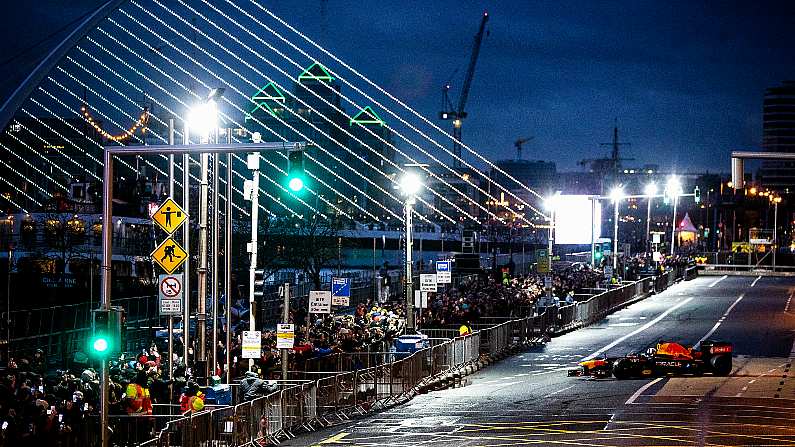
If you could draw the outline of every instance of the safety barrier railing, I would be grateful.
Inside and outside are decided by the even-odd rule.
[[[585,301],[561,307],[549,307],[539,314],[500,323],[464,336],[457,336],[439,344],[409,353],[389,353],[388,362],[351,371],[342,372],[279,390],[266,396],[232,406],[215,409],[172,420],[159,432],[157,437],[140,445],[155,447],[197,447],[209,445],[242,446],[260,446],[292,435],[294,430],[312,428],[317,424],[326,425],[333,416],[355,413],[363,414],[374,409],[384,408],[412,397],[421,387],[430,383],[432,379],[472,364],[485,356],[498,356],[526,343],[570,327],[574,324],[590,324],[608,313],[668,284],[691,273],[683,267],[671,271],[659,277],[651,277],[603,292]]]

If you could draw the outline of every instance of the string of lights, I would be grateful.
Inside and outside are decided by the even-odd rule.
[[[89,124],[100,134],[107,139],[116,142],[124,142],[132,138],[140,127],[142,135],[146,133],[146,127],[148,123],[149,115],[148,107],[144,107],[140,115],[133,125],[119,134],[112,134],[104,129],[92,115],[86,104],[81,105],[81,112]]]

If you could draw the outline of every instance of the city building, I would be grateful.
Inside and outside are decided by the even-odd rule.
[[[795,81],[784,81],[781,85],[769,88],[766,90],[763,102],[763,136],[762,147],[764,151],[775,152],[795,153]],[[759,174],[761,184],[769,188],[782,190],[795,187],[795,161],[767,161],[762,164]]]

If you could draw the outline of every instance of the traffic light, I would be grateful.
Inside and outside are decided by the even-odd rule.
[[[603,257],[603,248],[601,244],[595,244],[594,247],[594,259],[596,263],[602,262],[601,261]]]
[[[294,192],[300,192],[305,187],[304,155],[303,150],[290,150],[288,156],[288,173],[287,180],[289,189]]]
[[[694,200],[696,204],[700,203],[701,201],[701,192],[697,185],[696,187],[695,185],[694,192]]]
[[[106,359],[116,354],[123,353],[126,349],[126,316],[124,310],[118,307],[108,309],[96,309],[92,311],[92,331],[89,340],[88,352],[95,358],[100,359]]]
[[[254,294],[255,298],[261,298],[264,296],[265,280],[265,270],[261,269],[257,269],[254,273]]]

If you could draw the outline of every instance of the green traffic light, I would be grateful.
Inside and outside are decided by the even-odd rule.
[[[294,177],[289,180],[288,186],[293,192],[297,192],[302,190],[304,188],[304,184],[303,180],[299,177]]]
[[[98,353],[104,353],[108,350],[109,346],[107,339],[101,337],[94,340],[92,345],[94,350]]]

